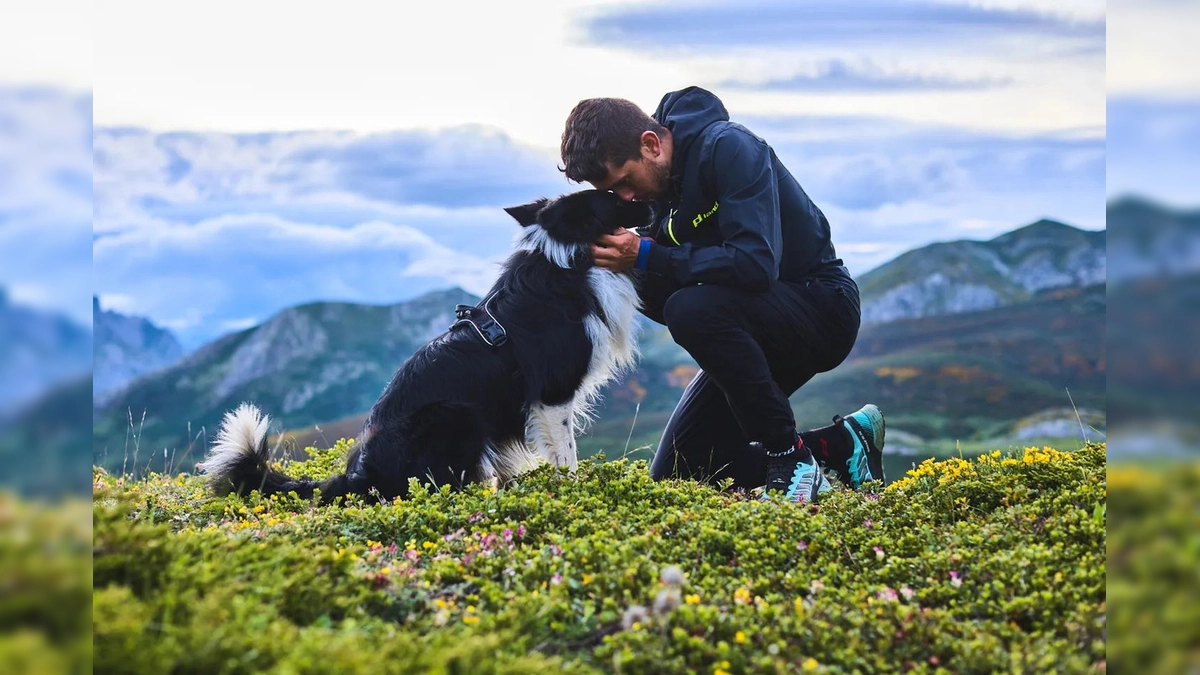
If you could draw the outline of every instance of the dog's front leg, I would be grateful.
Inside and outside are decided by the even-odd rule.
[[[574,429],[574,402],[569,402],[555,406],[549,406],[538,404],[531,407],[527,420],[527,435],[529,444],[542,459],[557,466],[568,468],[573,474],[577,467],[577,460]]]

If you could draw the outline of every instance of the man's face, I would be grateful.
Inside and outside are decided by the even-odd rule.
[[[595,189],[610,190],[626,201],[634,200],[643,201],[656,199],[666,191],[670,172],[670,147],[668,143],[662,143],[658,137],[650,132],[645,132],[641,148],[641,157],[627,161],[620,165],[606,164],[608,174],[602,179],[590,183]]]

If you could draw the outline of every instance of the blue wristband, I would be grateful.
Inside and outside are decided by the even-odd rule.
[[[647,265],[650,250],[653,243],[649,238],[643,238],[640,244],[638,253],[635,264],[636,269],[645,270]]]

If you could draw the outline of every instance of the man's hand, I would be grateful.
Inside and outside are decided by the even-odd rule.
[[[591,250],[594,264],[598,267],[615,272],[623,272],[633,268],[637,260],[641,239],[634,231],[623,229],[611,234],[602,235],[592,245]]]

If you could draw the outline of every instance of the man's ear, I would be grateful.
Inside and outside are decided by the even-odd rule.
[[[537,215],[542,208],[546,205],[549,199],[543,198],[527,204],[505,208],[504,211],[514,218],[523,228],[537,223]]]
[[[661,155],[662,151],[662,140],[655,132],[647,130],[642,133],[640,137],[640,147],[643,157],[649,159],[655,159]]]

